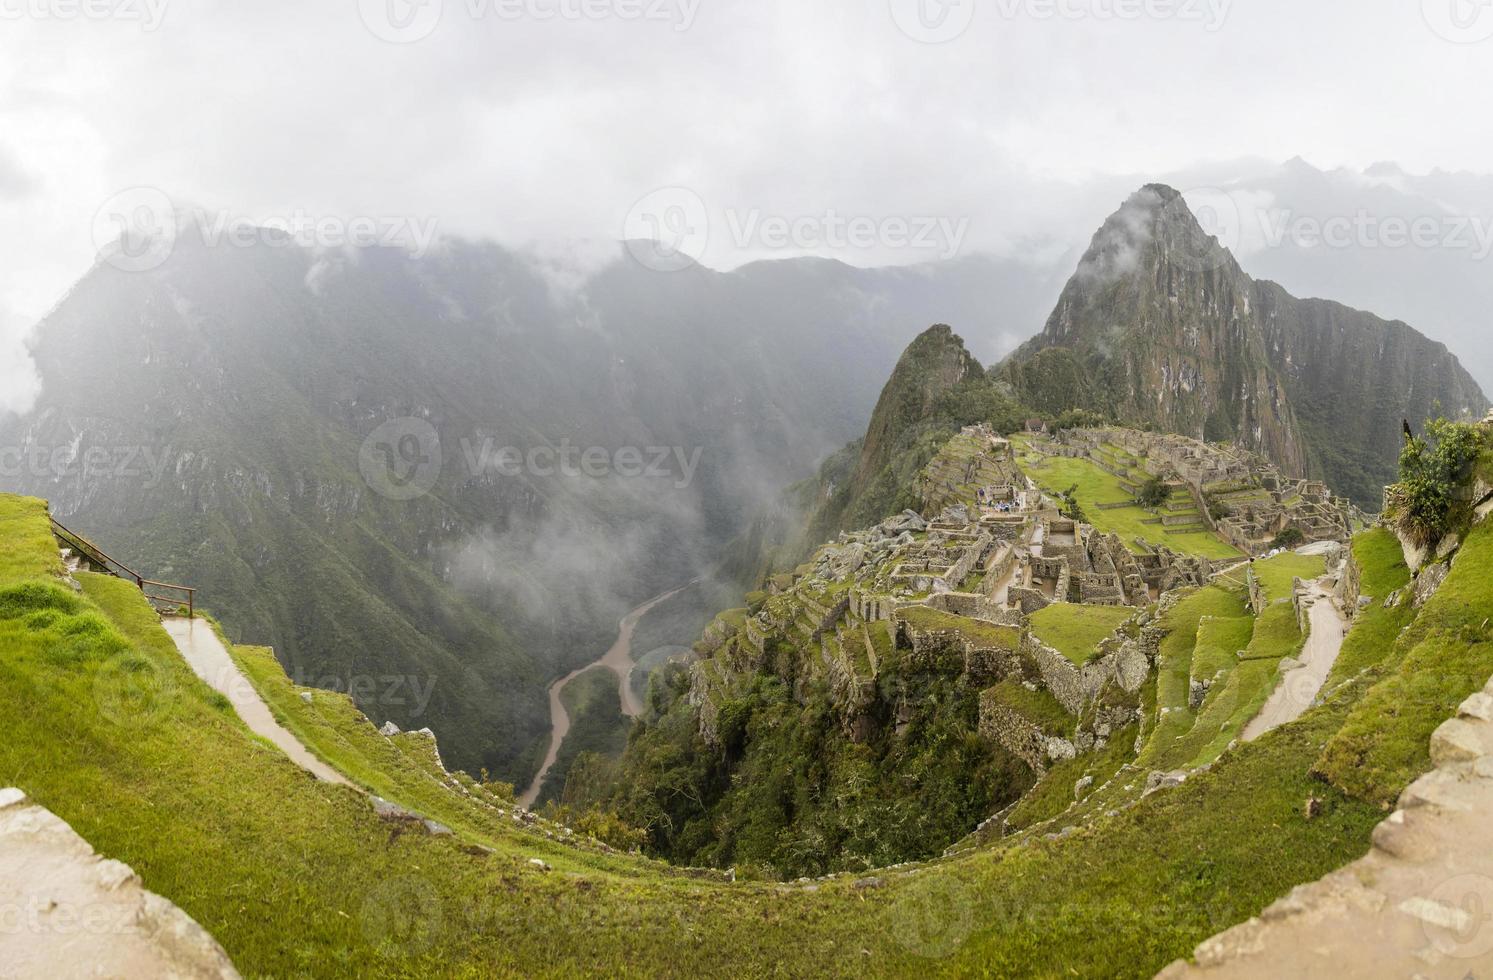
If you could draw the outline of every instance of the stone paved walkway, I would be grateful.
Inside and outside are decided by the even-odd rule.
[[[1410,786],[1400,798],[1397,810],[1375,829],[1370,854],[1317,882],[1301,886],[1253,919],[1204,942],[1194,953],[1195,964],[1177,962],[1159,974],[1163,980],[1315,977],[1480,980],[1493,977],[1493,683],[1461,705],[1458,716],[1439,727],[1432,738],[1432,758],[1436,768]]]
[[[0,789],[0,978],[51,980],[78,977],[143,978],[210,978],[236,980],[240,976],[213,937],[174,904],[144,888],[138,876],[125,864],[100,857],[68,824],[15,789]]]

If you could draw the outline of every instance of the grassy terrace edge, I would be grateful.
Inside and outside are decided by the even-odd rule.
[[[1147,976],[1222,928],[1248,917],[1293,887],[1361,856],[1380,809],[1315,779],[1310,770],[1353,708],[1366,679],[1348,680],[1328,704],[1230,755],[1186,783],[1091,824],[1060,843],[1022,838],[914,869],[887,870],[863,881],[841,878],[803,887],[697,879],[643,860],[546,845],[519,831],[456,813],[451,838],[405,833],[379,819],[355,790],[318,783],[245,730],[223,700],[192,676],[142,598],[126,583],[100,578],[77,596],[59,579],[60,562],[35,546],[45,525],[44,504],[0,496],[0,552],[30,556],[0,565],[0,710],[11,722],[0,756],[2,776],[68,821],[101,852],[134,866],[150,888],[173,900],[215,934],[244,973],[386,976],[527,974],[902,975],[912,972]],[[422,761],[382,756],[373,732],[331,694],[313,693],[312,714],[266,652],[236,652],[284,722],[358,782],[402,796],[432,772]],[[111,684],[124,674],[153,677],[170,696],[151,702],[146,724],[121,720]],[[1308,795],[1324,800],[1315,820],[1302,814]]]

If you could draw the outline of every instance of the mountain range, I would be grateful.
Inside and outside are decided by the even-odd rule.
[[[813,545],[835,529],[872,523],[904,501],[909,480],[954,427],[979,418],[1016,426],[1026,415],[1080,404],[1210,438],[1235,438],[1368,503],[1374,478],[1393,466],[1399,418],[1487,405],[1449,352],[1404,326],[1254,282],[1199,227],[1174,191],[1149,186],[1104,226],[1066,287],[1042,263],[975,257],[911,268],[861,269],[817,258],[758,263],[725,274],[694,265],[665,274],[642,267],[620,245],[584,259],[449,239],[419,258],[394,249],[310,250],[263,235],[250,247],[211,247],[185,234],[160,268],[130,273],[100,260],[37,327],[33,348],[43,393],[28,413],[0,421],[4,487],[49,498],[54,515],[155,578],[193,584],[233,638],[272,645],[295,680],[352,691],[373,720],[434,729],[451,765],[524,783],[538,766],[549,733],[545,686],[603,650],[626,609],[714,569],[741,589],[764,567],[743,555],[787,536]],[[1045,330],[1006,365],[987,371],[946,330],[911,348],[911,368],[872,402],[916,328],[933,320],[959,325],[983,358],[1032,331],[1062,290]],[[830,458],[804,487],[812,522],[768,535],[752,522]],[[604,461],[594,474],[556,469],[589,450]],[[660,465],[637,475],[621,463],[632,454]],[[1082,382],[1095,392],[1080,398],[1063,386]]]

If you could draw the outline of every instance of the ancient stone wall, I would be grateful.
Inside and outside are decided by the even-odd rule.
[[[1001,746],[1024,761],[1039,774],[1046,772],[1048,757],[1047,747],[1048,735],[1018,712],[997,701],[988,690],[980,697],[978,732],[983,738]]]

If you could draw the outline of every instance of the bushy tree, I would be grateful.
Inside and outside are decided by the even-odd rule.
[[[1286,528],[1276,535],[1271,544],[1271,548],[1292,549],[1300,546],[1306,542],[1305,534],[1298,527],[1292,526]]]
[[[1059,509],[1062,515],[1078,523],[1087,523],[1087,516],[1077,498],[1078,485],[1076,484],[1060,494],[1064,505]]]
[[[1100,413],[1084,409],[1073,408],[1064,411],[1057,416],[1050,426],[1051,431],[1056,432],[1072,429],[1101,427],[1109,424],[1110,420]]]
[[[1483,436],[1477,425],[1438,419],[1428,423],[1424,437],[1408,437],[1400,458],[1400,481],[1388,489],[1386,516],[1401,533],[1419,545],[1433,545],[1452,530],[1462,517],[1455,490],[1470,477],[1470,469],[1483,449]]]
[[[1146,480],[1141,487],[1137,497],[1139,503],[1144,507],[1154,509],[1161,507],[1170,497],[1170,489],[1164,479],[1159,476],[1153,476]]]

